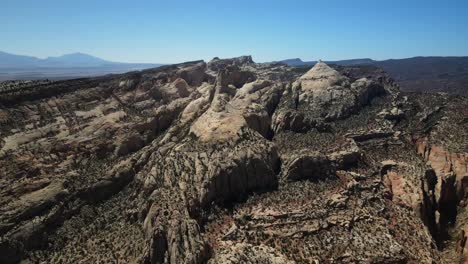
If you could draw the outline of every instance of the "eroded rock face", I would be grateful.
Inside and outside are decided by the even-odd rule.
[[[227,59],[221,59],[217,57],[213,58],[209,63],[208,61],[208,68],[213,71],[216,72],[224,69],[228,66],[230,65],[239,66],[251,64],[255,64],[254,63],[251,56],[242,56],[240,57],[233,58]]]
[[[365,105],[373,98],[385,92],[383,86],[365,78],[358,79],[353,82],[347,77],[322,62],[318,62],[314,67],[301,77],[294,83],[292,88],[298,95],[296,108],[300,108],[301,106],[315,110],[318,110],[319,114],[316,118],[323,118],[327,120],[334,120],[344,118],[359,110],[359,108]]]
[[[319,152],[310,152],[306,150],[300,151],[296,154],[291,155],[289,158],[284,157],[283,171],[284,177],[289,180],[304,180],[306,179],[315,181],[335,176],[337,170],[348,169],[357,164],[360,158],[360,151],[355,142],[350,140],[350,146],[346,149],[330,153],[327,155],[322,154]]]
[[[55,82],[40,82],[17,88],[10,87],[0,93],[0,263],[15,263],[21,261],[56,263],[64,262],[187,263],[353,263],[442,263],[441,254],[434,246],[450,235],[449,224],[454,201],[461,206],[465,195],[464,155],[446,150],[447,142],[457,143],[464,135],[443,141],[444,150],[426,146],[421,154],[432,164],[427,164],[419,155],[413,139],[427,138],[433,147],[437,137],[427,131],[437,123],[439,132],[447,131],[441,115],[458,111],[443,109],[422,111],[411,95],[402,96],[393,82],[379,71],[366,68],[333,68],[321,62],[311,69],[292,68],[281,64],[255,64],[250,56],[229,59],[214,59],[208,63],[197,61],[126,74],[96,78]],[[463,234],[458,246],[459,257],[466,253]],[[455,205],[456,213],[463,217],[464,211]]]
[[[295,132],[306,132],[313,128],[323,131],[329,130],[328,122],[345,118],[357,112],[364,106],[368,104],[372,99],[385,93],[384,83],[364,78],[353,80],[344,75],[322,62],[319,62],[311,69],[299,78],[283,92],[283,98],[280,109],[275,112],[274,123],[273,127],[276,133],[282,130],[289,130]]]
[[[204,141],[211,141],[233,139],[239,138],[241,130],[248,128],[258,132],[263,136],[266,137],[270,131],[270,127],[271,119],[268,113],[268,109],[269,99],[261,100],[261,96],[266,93],[274,92],[272,84],[267,81],[256,81],[244,85],[243,87],[237,90],[235,96],[231,96],[227,93],[223,91],[222,87],[218,87],[214,96],[213,101],[209,109],[200,117],[195,121],[191,127],[191,132]]]
[[[382,170],[386,172],[383,175],[385,185],[391,193],[392,197],[392,201],[397,204],[411,208],[416,212],[420,212],[423,204],[423,195],[422,191],[420,184],[408,180],[407,174],[412,173],[413,168],[409,164],[403,163],[396,163],[392,164],[391,161],[383,161],[382,164]]]
[[[443,94],[429,95],[414,97],[411,102],[417,111],[415,122],[409,127],[421,129],[424,133],[419,132],[412,135],[416,150],[430,168],[431,187],[429,195],[435,216],[434,224],[439,234],[439,242],[444,257],[450,262],[467,262],[463,246],[464,228],[468,222],[466,212],[466,175],[468,174],[466,165],[468,161],[466,143],[468,137],[466,126],[467,110],[468,104],[465,98]]]
[[[278,264],[292,264],[296,262],[289,260],[283,255],[279,253],[272,248],[263,245],[255,246],[250,244],[242,243],[238,243],[233,245],[226,243],[225,247],[230,249],[219,253],[215,258],[209,260],[208,263],[212,264],[223,263],[255,263]]]
[[[421,139],[416,142],[418,153],[427,160],[440,178],[449,177],[448,174],[452,174],[455,179],[455,189],[453,194],[457,196],[456,200],[462,200],[466,197],[468,177],[468,154],[463,152],[451,152],[446,150],[443,146],[433,145],[429,144],[427,139]],[[442,190],[440,184],[437,186],[439,194]]]

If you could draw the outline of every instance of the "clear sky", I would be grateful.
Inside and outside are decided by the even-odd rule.
[[[149,62],[172,63],[200,59],[208,60],[215,56],[230,57],[250,54],[258,62],[300,57],[305,60],[325,59],[332,60],[369,57],[375,59],[380,59],[438,55],[451,56],[468,56],[468,0],[447,0],[443,1],[423,0],[276,0],[211,0],[207,1],[149,0],[0,0],[0,51],[41,57],[54,56],[75,52],[83,52],[110,60],[126,62]]]

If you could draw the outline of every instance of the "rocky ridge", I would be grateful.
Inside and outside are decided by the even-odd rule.
[[[230,59],[216,58],[209,62],[197,61],[124,74],[86,79],[10,86],[0,89],[0,263],[14,263],[22,261],[56,263],[75,262],[202,263],[451,263],[465,260],[467,219],[465,209],[467,166],[467,98],[459,96],[401,93],[395,83],[376,67],[332,67],[321,62],[306,71],[281,64],[255,64],[250,56]]]

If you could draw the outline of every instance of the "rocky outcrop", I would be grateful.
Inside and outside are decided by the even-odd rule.
[[[282,106],[275,114],[273,127],[276,132],[283,130],[290,130],[296,132],[305,132],[311,129],[316,128],[322,131],[329,130],[328,122],[345,118],[357,112],[364,106],[368,104],[372,99],[385,93],[383,83],[379,83],[369,79],[363,78],[354,81],[322,62],[319,62],[311,69],[295,81],[291,86],[287,88],[283,94]]]
[[[427,137],[416,141],[417,152],[426,160],[428,165],[432,168],[434,177],[433,196],[434,211],[436,215],[434,223],[438,232],[438,241],[450,240],[450,230],[457,220],[458,211],[461,210],[460,206],[464,207],[464,201],[466,198],[466,181],[468,173],[466,165],[468,160],[466,153],[452,153],[446,150],[442,146],[429,144]],[[464,230],[454,231],[461,233],[460,237],[453,239],[458,239],[457,243],[461,245],[456,249],[463,258]],[[461,221],[463,224],[463,217]]]
[[[326,178],[335,176],[337,170],[349,169],[351,167],[357,164],[360,157],[360,151],[353,141],[348,150],[342,150],[325,155],[318,152],[311,152],[303,151],[291,156],[290,158],[286,159],[283,165],[283,174],[286,180],[302,180],[306,179],[315,181]]]
[[[318,180],[329,177],[329,176],[335,174],[331,167],[331,163],[329,159],[324,155],[317,153],[311,153],[307,155],[302,155],[298,157],[292,157],[290,164],[285,164],[287,168],[285,171],[285,177],[289,180],[304,180],[302,179]]]
[[[264,101],[260,101],[261,96],[272,86],[268,81],[257,81],[251,83],[245,84],[242,88],[238,90],[233,98],[220,87],[218,87],[212,103],[209,109],[199,118],[194,123],[191,127],[191,132],[202,140],[207,141],[232,139],[240,137],[238,133],[245,128],[249,128],[258,132],[265,137],[270,133],[270,118],[267,107],[270,103],[268,100]],[[270,94],[272,91],[268,91]]]
[[[291,264],[296,262],[287,259],[284,255],[280,254],[272,248],[264,245],[255,246],[250,244],[242,243],[238,243],[233,245],[229,244],[224,245],[225,248],[229,248],[230,249],[219,253],[213,258],[208,261],[209,264],[226,263],[254,263],[277,264]]]
[[[400,171],[408,171],[403,168],[409,164],[399,164],[392,161],[387,160],[382,162],[382,167],[381,172],[383,176],[385,186],[389,189],[392,196],[392,201],[397,204],[411,208],[416,212],[420,212],[421,211],[420,207],[423,203],[423,196],[421,186],[415,184],[411,181],[406,178],[405,172]]]
[[[292,89],[298,93],[298,105],[299,109],[303,104],[307,108],[318,110],[319,117],[329,121],[344,118],[357,111],[375,97],[385,93],[383,86],[365,78],[360,79],[353,82],[347,77],[320,61],[310,70],[296,81],[293,85]]]
[[[391,110],[385,109],[381,112],[379,114],[380,117],[390,120],[399,120],[403,118],[404,116],[404,112],[396,107],[393,107]]]
[[[454,177],[455,179],[454,185],[456,190],[449,191],[458,197],[454,198],[461,202],[466,196],[466,190],[468,179],[468,153],[457,153],[447,151],[443,146],[430,144],[428,143],[427,139],[421,139],[416,142],[417,151],[427,161],[428,161],[438,177],[442,179],[439,183],[443,182],[443,178],[447,178]],[[437,187],[439,194],[442,190],[440,183]]]
[[[402,96],[393,82],[381,72],[359,67],[332,67],[320,62],[311,69],[289,67],[282,64],[255,64],[250,56],[229,59],[214,59],[208,63],[197,61],[118,75],[69,81],[21,83],[0,92],[0,263],[33,262],[59,263],[70,262],[181,263],[442,263],[442,253],[435,247],[443,245],[441,236],[451,237],[450,226],[454,198],[461,206],[464,195],[463,158],[445,150],[448,143],[462,141],[464,136],[445,138],[444,151],[428,146],[424,152],[432,164],[426,164],[419,156],[410,138],[429,131],[447,131],[442,115],[453,112],[447,105],[434,112],[421,110],[426,103],[415,104],[413,95]],[[462,238],[458,244],[458,252],[465,252]],[[464,208],[454,206],[459,217]],[[422,119],[417,113],[432,113]]]
[[[206,63],[205,62],[201,62],[194,65],[190,65],[182,68],[177,71],[176,74],[178,76],[187,82],[187,84],[193,87],[196,87],[201,85],[202,83],[210,80],[210,76],[205,72],[207,67]]]
[[[221,59],[217,57],[214,58],[207,64],[209,69],[215,72],[226,68],[226,67],[231,65],[236,66],[241,66],[245,65],[254,64],[254,63],[251,56],[243,56],[239,57],[226,59]]]
[[[157,259],[172,263],[183,262],[188,263],[201,261],[207,258],[207,246],[200,233],[196,215],[214,201],[222,204],[242,199],[249,192],[259,190],[270,190],[276,188],[278,182],[277,175],[279,160],[276,147],[264,137],[269,128],[269,117],[266,107],[269,102],[260,100],[262,94],[269,93],[271,84],[265,80],[245,84],[232,95],[223,88],[238,80],[234,79],[224,79],[227,83],[219,81],[226,76],[219,74],[217,82],[217,86],[209,107],[205,112],[195,110],[197,106],[188,106],[182,115],[182,120],[194,119],[193,124],[186,123],[189,138],[181,139],[172,139],[168,142],[161,141],[162,145],[153,153],[138,177],[146,193],[156,198],[145,219],[145,231],[151,242],[148,246],[147,259]],[[190,245],[194,248],[181,249],[180,245]],[[166,245],[166,251],[153,245]],[[187,237],[178,237],[180,232],[187,233]],[[184,129],[182,122],[180,129]]]
[[[236,90],[234,89],[242,87],[245,84],[253,81],[256,79],[255,75],[251,72],[242,70],[237,66],[227,66],[227,67],[219,71],[216,82],[218,87],[221,89],[221,92],[231,93],[231,95],[235,94]]]

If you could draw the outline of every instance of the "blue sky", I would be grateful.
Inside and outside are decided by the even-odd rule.
[[[325,59],[332,60],[369,57],[376,59],[401,58],[416,56],[468,56],[468,0],[447,0],[443,1],[397,0],[307,0],[278,0],[186,1],[168,0],[164,1],[82,0],[0,0],[0,51],[42,57],[53,56],[80,51],[110,60],[126,62],[151,62],[172,63],[200,59],[208,60],[215,56],[230,57],[250,54],[259,62],[299,57],[305,60]]]

